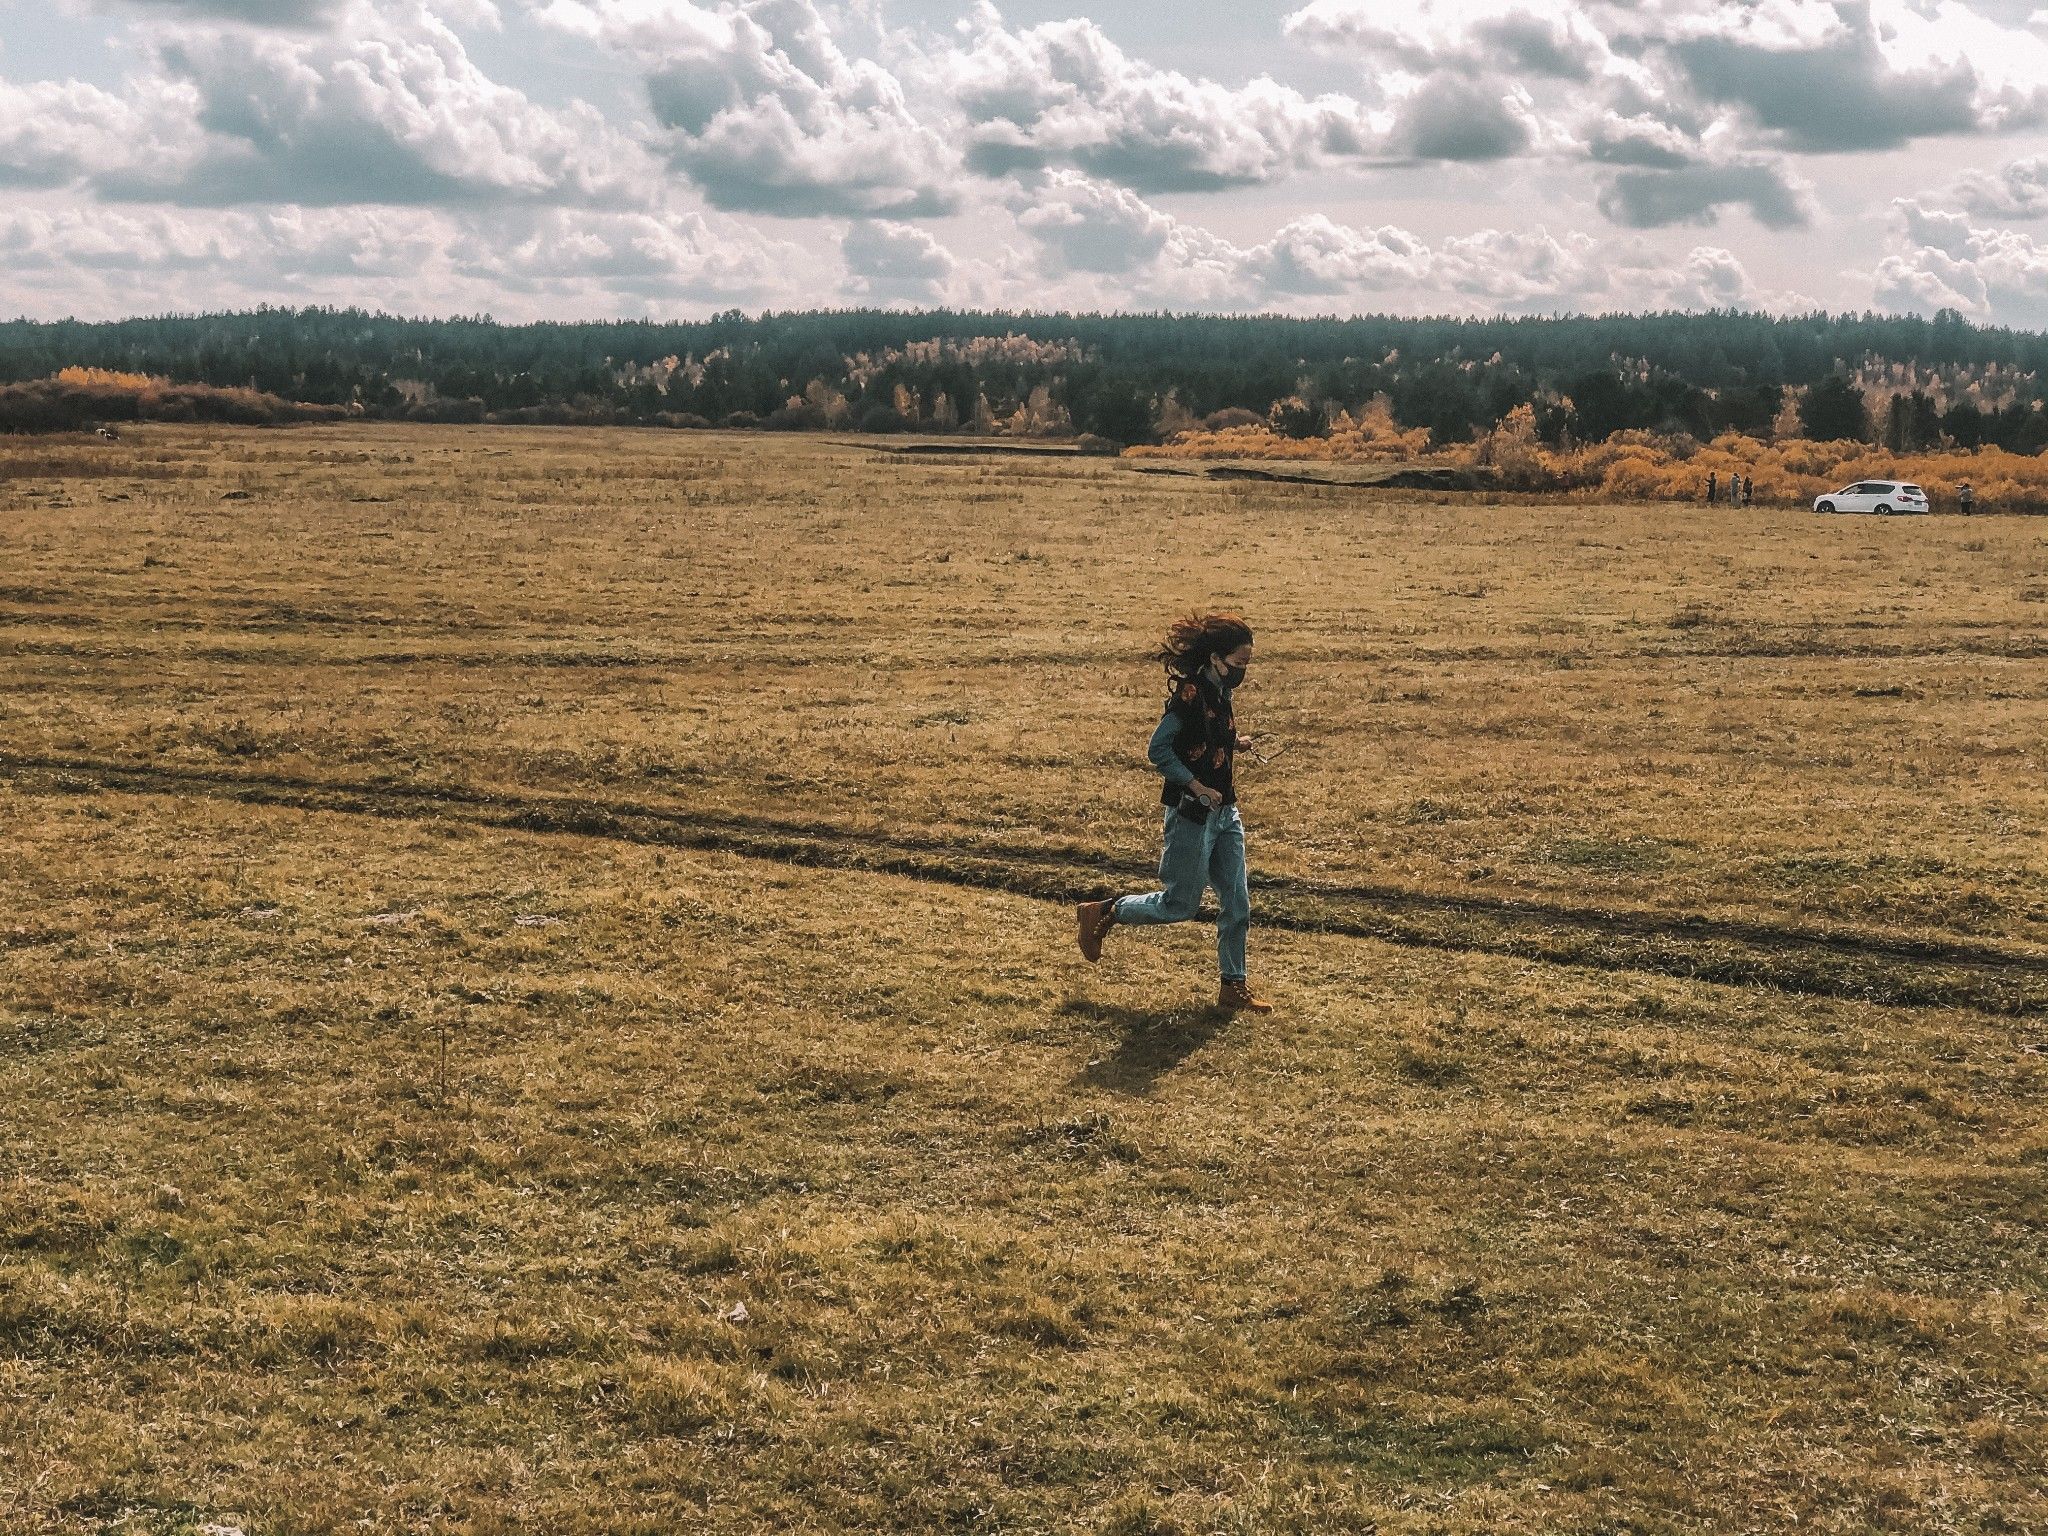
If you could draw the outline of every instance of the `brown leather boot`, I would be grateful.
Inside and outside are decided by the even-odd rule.
[[[1266,1014],[1273,1011],[1273,1003],[1253,993],[1249,981],[1225,979],[1221,981],[1217,1007],[1226,1012],[1248,1011],[1258,1014]]]
[[[1080,903],[1076,908],[1077,922],[1077,940],[1082,955],[1090,964],[1099,961],[1104,937],[1115,924],[1113,900]]]

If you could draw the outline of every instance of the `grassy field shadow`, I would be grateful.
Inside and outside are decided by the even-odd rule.
[[[1062,1013],[1100,1025],[1115,1038],[1111,1049],[1089,1061],[1073,1080],[1076,1085],[1136,1095],[1151,1093],[1160,1079],[1213,1039],[1233,1017],[1221,1008],[1181,1005],[1153,1008],[1138,1008],[1074,998],[1062,1005]]]

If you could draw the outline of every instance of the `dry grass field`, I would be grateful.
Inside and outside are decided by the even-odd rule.
[[[1779,509],[1615,507],[1146,476],[1117,461],[906,457],[806,438],[340,426],[269,433],[143,428],[116,444],[0,443],[0,1529],[38,1532],[1411,1532],[2038,1531],[2048,1529],[2048,950],[2048,524],[2024,518],[1820,519]],[[1217,1017],[1207,928],[1114,933],[1099,970],[1073,954],[1068,901],[1147,885],[1158,811],[1142,752],[1161,688],[1143,653],[1167,616],[1237,605],[1259,630],[1243,724],[1288,750],[1241,775],[1254,872],[1253,976],[1281,1005],[1262,1020]]]

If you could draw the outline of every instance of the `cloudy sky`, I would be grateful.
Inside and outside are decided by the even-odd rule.
[[[2005,324],[2048,327],[2048,12],[2032,0],[1207,0],[843,0],[0,0],[0,314],[92,318],[268,303],[359,303],[413,314],[487,311],[501,319],[651,316],[851,304],[1437,313],[1711,307],[1958,309]]]

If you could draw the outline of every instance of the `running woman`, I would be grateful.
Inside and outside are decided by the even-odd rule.
[[[1250,921],[1244,834],[1231,778],[1235,751],[1252,747],[1252,738],[1237,734],[1231,699],[1253,657],[1252,632],[1244,620],[1233,612],[1184,617],[1170,628],[1155,657],[1167,670],[1169,693],[1163,716],[1151,739],[1147,755],[1163,777],[1164,839],[1159,868],[1163,888],[1150,894],[1081,904],[1077,909],[1079,948],[1088,962],[1098,961],[1105,936],[1116,925],[1146,926],[1195,918],[1205,885],[1214,889],[1218,899],[1217,947],[1220,971],[1219,1009],[1270,1013],[1272,1004],[1253,993],[1247,977],[1246,942]]]

